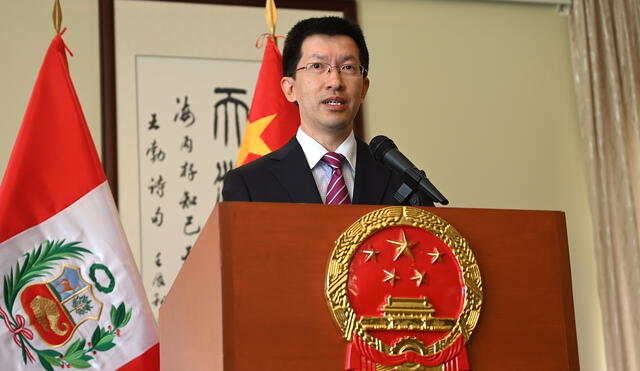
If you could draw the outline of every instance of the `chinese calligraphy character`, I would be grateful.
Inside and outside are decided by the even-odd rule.
[[[157,207],[155,214],[151,217],[151,221],[153,225],[154,224],[158,226],[161,226],[163,222],[163,217],[164,215],[162,211],[161,212],[161,207]]]
[[[148,186],[149,191],[150,189],[150,193],[152,196],[155,192],[161,199],[164,195],[164,188],[166,184],[166,181],[164,181],[162,175],[159,175],[156,181],[152,176],[151,181],[151,185]]]
[[[233,168],[233,162],[231,161],[219,161],[216,163],[217,173],[216,177],[214,180],[214,185],[217,184],[222,183],[227,172]]]
[[[189,208],[189,206],[193,206],[197,205],[196,198],[197,200],[197,196],[194,196],[196,195],[190,197],[190,195],[188,191],[184,191],[183,197],[182,198],[179,203],[183,209]]]
[[[184,261],[186,260],[190,253],[192,246],[190,245],[185,248],[186,250],[186,252],[184,256],[181,256],[181,260]]]
[[[156,307],[157,307],[163,303],[165,298],[164,295],[161,299],[159,293],[154,293],[154,299],[152,300],[152,304]]]
[[[151,156],[150,161],[153,163],[157,161],[162,162],[165,158],[165,153],[158,145],[156,140],[154,139],[152,143],[146,152],[147,157]]]
[[[191,110],[188,101],[188,96],[185,95],[184,102],[179,112],[176,113],[174,117],[174,122],[178,122],[178,119],[184,123],[186,128],[194,124],[196,120],[195,116]],[[180,105],[180,98],[177,98],[177,104]]]
[[[218,110],[220,109],[224,111],[224,143],[226,148],[228,143],[229,131],[229,111],[232,110],[235,120],[235,132],[238,146],[240,146],[241,140],[241,124],[247,121],[249,111],[247,105],[241,100],[231,96],[235,93],[240,94],[246,94],[246,90],[235,88],[214,88],[214,94],[228,94],[225,98],[220,99],[214,106],[214,127],[213,133],[214,139],[217,139],[218,127]],[[239,107],[243,110],[244,115],[241,117],[239,111]]]
[[[222,183],[227,172],[233,168],[233,161],[221,161],[223,162],[218,161],[216,164],[217,172],[216,178],[214,180],[213,184],[216,186],[217,190],[216,202],[220,202],[221,198]]]
[[[155,264],[157,267],[161,267],[162,265],[161,258],[160,260],[161,256],[161,252],[158,252],[156,255],[155,260]]]
[[[193,141],[188,135],[184,135],[184,140],[181,145],[180,150],[185,150],[189,153],[191,153],[193,150]]]
[[[151,116],[152,117],[151,121],[148,122],[149,126],[148,125],[148,130],[158,130],[160,127],[157,123],[156,113],[152,113]]]
[[[153,280],[152,285],[159,288],[166,285],[163,277],[162,273],[157,273]]]
[[[194,170],[194,163],[190,163],[186,161],[185,162],[181,167],[182,170],[179,177],[184,178],[186,177],[189,181],[193,181],[195,176],[198,172],[197,170]]]
[[[193,223],[193,216],[187,216],[186,219],[185,226],[184,224],[183,230],[184,234],[188,236],[196,234],[200,232],[201,228],[198,224],[198,228],[189,228]]]

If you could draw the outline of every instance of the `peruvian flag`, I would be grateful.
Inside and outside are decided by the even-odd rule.
[[[283,75],[282,62],[282,57],[275,42],[275,37],[269,34],[267,41],[250,111],[245,131],[238,155],[237,166],[240,166],[278,149],[288,142],[295,135],[300,123],[299,110],[295,104],[287,100],[281,88],[280,81]]]
[[[64,41],[59,33],[54,38],[47,52],[37,80],[0,189],[0,320],[0,368],[8,370],[70,368],[91,368],[105,370],[157,370],[159,366],[159,350],[157,330],[130,250],[120,223],[115,205],[87,126],[69,73]]]

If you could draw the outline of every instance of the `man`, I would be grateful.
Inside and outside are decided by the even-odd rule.
[[[309,18],[299,22],[288,33],[283,52],[283,66],[284,76],[281,80],[281,87],[287,99],[300,107],[300,127],[296,135],[283,147],[252,162],[226,173],[223,191],[223,201],[292,202],[296,203],[357,204],[397,204],[393,196],[402,183],[402,178],[374,160],[366,143],[355,138],[353,131],[355,117],[366,95],[370,83],[367,76],[369,60],[368,50],[361,29],[356,25],[337,17]]]

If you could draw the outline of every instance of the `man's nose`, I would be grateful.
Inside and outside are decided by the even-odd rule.
[[[329,71],[326,72],[326,80],[327,88],[333,89],[336,90],[341,90],[344,86],[342,76],[338,67],[332,66]]]

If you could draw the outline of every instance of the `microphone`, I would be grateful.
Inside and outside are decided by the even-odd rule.
[[[427,178],[425,172],[416,168],[412,162],[400,152],[394,142],[385,136],[380,135],[373,138],[370,142],[369,146],[374,158],[388,167],[402,175],[412,188],[418,190],[427,195],[435,202],[446,206],[449,202]]]

